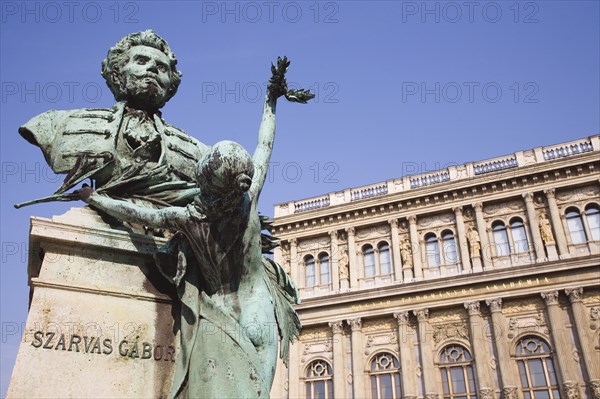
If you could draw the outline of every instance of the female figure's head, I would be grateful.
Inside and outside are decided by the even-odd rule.
[[[196,169],[196,180],[201,192],[199,200],[202,204],[202,208],[206,209],[225,211],[233,209],[240,204],[251,185],[254,172],[254,166],[250,155],[240,144],[230,141],[221,141],[212,146],[208,152],[198,161]]]

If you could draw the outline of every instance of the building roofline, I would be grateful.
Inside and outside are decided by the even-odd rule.
[[[274,217],[276,218],[312,212],[333,206],[360,202],[368,199],[390,195],[402,192],[412,192],[433,186],[440,188],[447,184],[462,180],[468,180],[476,177],[499,174],[508,170],[538,165],[557,160],[592,152],[600,152],[600,133],[588,137],[546,146],[542,146],[527,150],[518,151],[514,153],[478,161],[470,162],[460,165],[455,165],[442,169],[419,174],[392,179],[371,184],[327,193],[317,196],[275,204],[274,209]]]

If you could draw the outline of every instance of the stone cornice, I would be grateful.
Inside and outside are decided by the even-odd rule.
[[[563,164],[564,160],[519,169],[495,174],[492,181],[488,175],[485,179],[476,178],[447,183],[416,191],[399,193],[351,203],[334,206],[311,212],[305,212],[274,219],[274,235],[284,240],[290,235],[299,238],[323,234],[334,228],[341,228],[351,223],[369,225],[387,222],[391,218],[405,218],[411,215],[424,215],[451,209],[455,207],[471,205],[475,202],[488,202],[513,197],[522,198],[525,193],[538,192],[555,188],[559,185],[563,188],[580,186],[584,184],[594,183],[598,184],[600,165],[596,158],[591,158],[587,154],[578,158],[576,163],[571,162]],[[571,174],[565,171],[572,170]]]
[[[367,186],[350,188],[341,191],[325,193],[319,196],[285,202],[275,205],[275,218],[294,216],[294,213],[289,213],[291,208],[308,207],[303,213],[320,213],[338,204],[346,205],[358,202],[365,203],[371,203],[381,197],[388,197],[393,193],[412,193],[416,190],[411,186],[409,190],[406,186],[407,182],[428,175],[436,175],[447,174],[451,168],[458,175],[448,180],[437,181],[433,184],[417,188],[419,192],[432,191],[448,191],[444,189],[458,182],[467,182],[475,180],[476,183],[492,180],[498,180],[508,175],[520,175],[535,170],[555,169],[567,165],[584,162],[589,159],[596,159],[600,148],[600,135],[594,135],[589,137],[545,147],[539,147],[531,150],[519,152],[511,155],[515,160],[527,152],[535,154],[533,162],[521,161],[528,164],[515,168],[502,168],[490,173],[477,174],[474,168],[475,164],[489,163],[502,160],[505,156],[455,166],[442,170],[426,172],[420,175],[404,177],[371,184]],[[562,146],[569,147],[577,146],[586,141],[590,147],[579,153],[566,156],[564,154],[552,159],[547,159],[541,155],[547,150],[558,149]],[[373,191],[374,191],[358,201],[351,201],[350,197],[354,198],[353,193],[360,191]],[[399,183],[403,188],[399,190],[392,189],[388,192],[388,186],[396,187]],[[385,190],[379,190],[385,186]]]
[[[425,308],[433,310],[458,305],[462,307],[465,302],[484,301],[501,297],[505,299],[522,297],[529,295],[538,295],[542,292],[582,287],[597,287],[597,261],[595,256],[578,258],[512,268],[497,269],[475,274],[467,274],[448,278],[398,284],[348,292],[343,295],[335,294],[303,299],[302,304],[294,306],[301,316],[304,326],[326,323],[336,315],[343,314],[353,317],[369,318],[389,314],[391,318],[395,312]],[[533,280],[534,284],[526,283]],[[571,274],[574,278],[568,279]]]

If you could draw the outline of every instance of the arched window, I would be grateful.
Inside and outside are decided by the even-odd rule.
[[[392,273],[392,266],[390,254],[389,246],[386,242],[381,242],[378,246],[379,255],[380,271],[380,275],[388,275]]]
[[[516,353],[523,394],[525,398],[540,398],[559,399],[560,397],[555,371],[550,349],[547,343],[538,337],[534,336],[526,336],[517,342]]]
[[[305,268],[305,287],[312,287],[316,285],[315,266],[315,262],[313,256],[308,255],[304,258]]]
[[[510,250],[508,238],[506,229],[503,222],[498,221],[493,224],[492,227],[493,236],[496,247],[496,256],[506,256],[510,254]]]
[[[591,204],[586,207],[586,212],[585,210],[586,215],[587,223],[589,227],[591,235],[592,240],[596,241],[600,241],[600,207],[595,204]]]
[[[372,398],[375,399],[393,399],[402,397],[400,370],[398,359],[390,353],[384,352],[376,355],[372,360],[369,374],[370,374]]]
[[[428,262],[429,267],[438,267],[441,263],[441,259],[439,245],[437,238],[433,232],[425,236],[426,246],[426,250]]]
[[[447,231],[442,232],[442,237],[444,253],[445,263],[448,264],[454,264],[458,262],[457,256],[457,252],[455,240],[453,233],[449,230],[445,230]]]
[[[320,281],[320,285],[326,285],[330,283],[330,266],[329,257],[327,253],[321,253],[319,256]]]
[[[514,218],[510,221],[511,233],[514,245],[514,253],[527,253],[529,250],[529,248],[525,228],[523,223],[520,218]]]
[[[567,224],[570,234],[571,240],[573,244],[577,244],[586,243],[587,239],[582,220],[578,209],[574,208],[569,208],[566,212],[566,216]]]
[[[375,274],[375,260],[373,247],[370,245],[366,245],[362,247],[364,262],[365,277],[373,277]]]
[[[305,380],[306,396],[307,399],[334,399],[332,377],[332,367],[326,361],[320,360],[316,360],[309,364],[306,370]]]
[[[476,391],[472,357],[469,351],[460,345],[451,345],[444,348],[440,356],[439,366],[441,374],[444,394],[444,399],[467,399],[476,398]]]

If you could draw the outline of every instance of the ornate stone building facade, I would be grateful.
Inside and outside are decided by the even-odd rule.
[[[304,327],[298,342],[290,349],[290,368],[279,365],[272,393],[273,398],[564,398],[600,398],[600,135],[584,139],[520,152],[511,155],[328,194],[319,197],[275,205],[274,233],[282,243],[275,254],[297,283],[302,302],[297,308]]]

